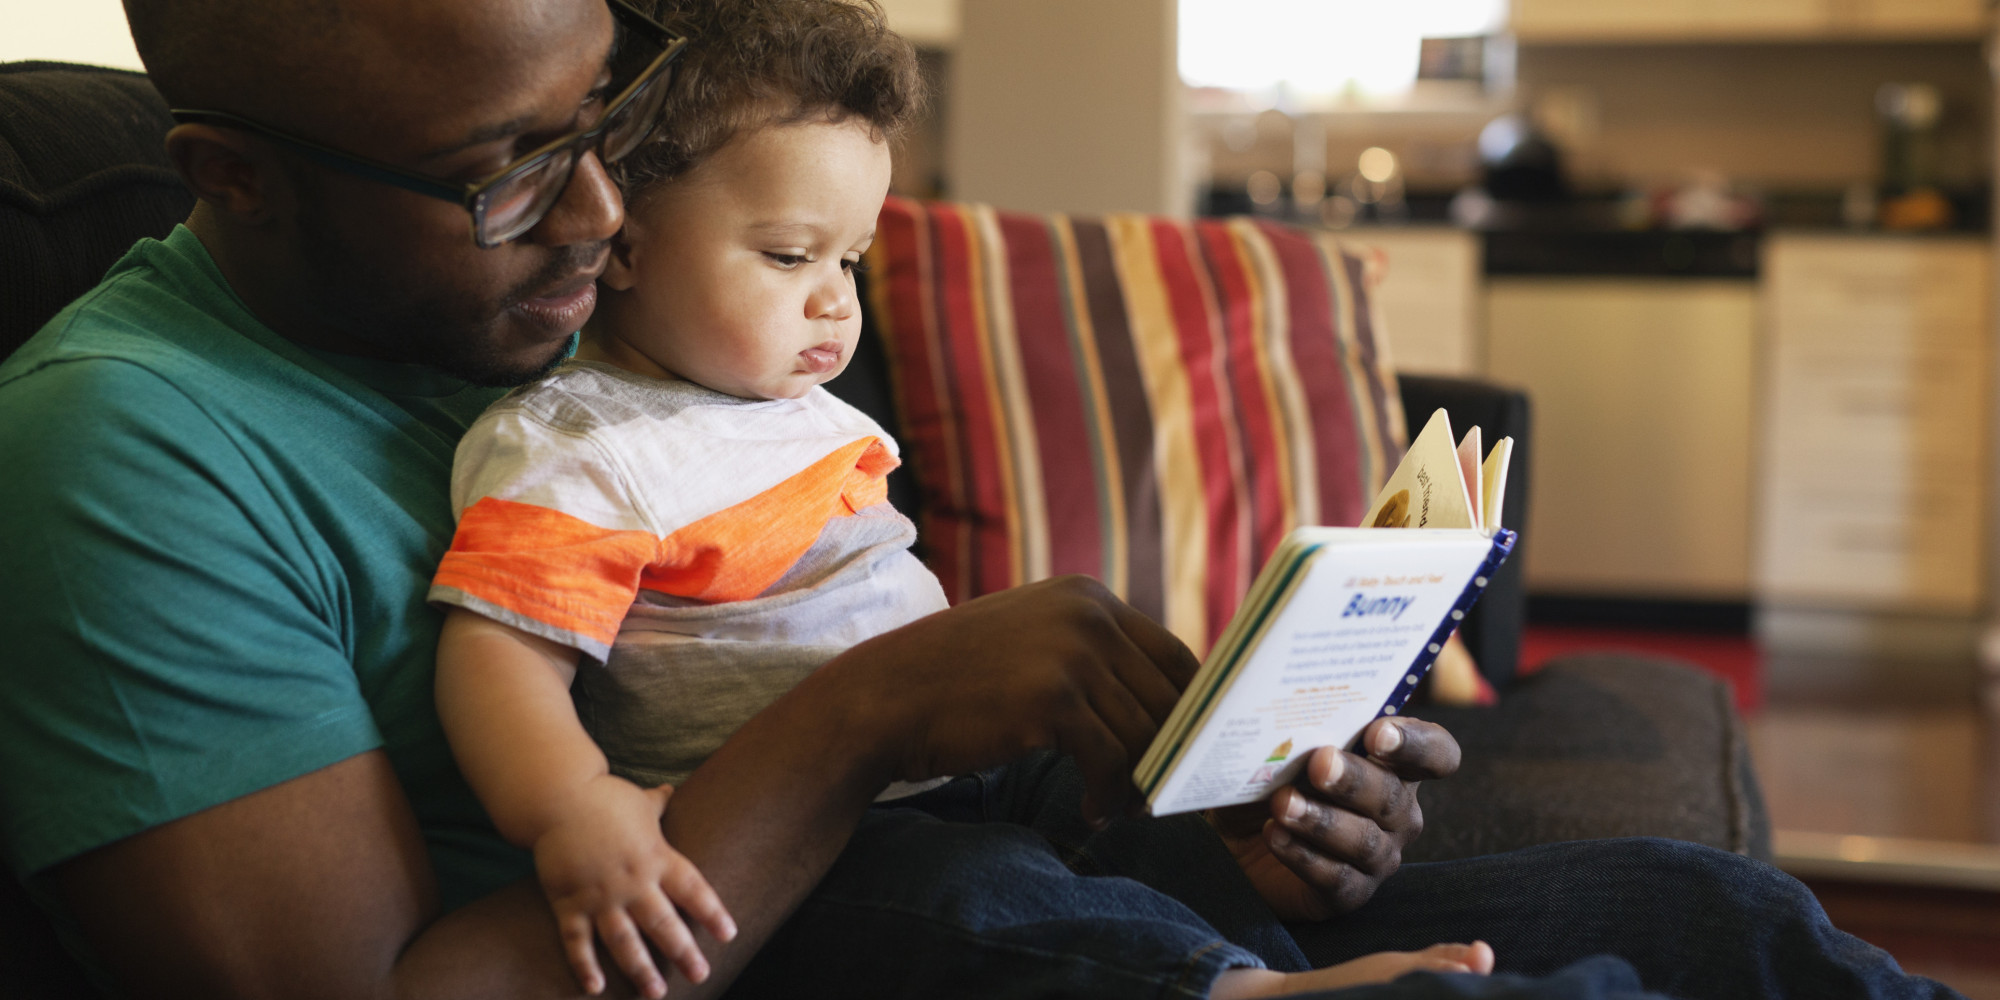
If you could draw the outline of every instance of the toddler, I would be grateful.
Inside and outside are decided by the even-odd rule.
[[[854,281],[890,182],[890,144],[912,117],[919,94],[914,56],[872,5],[830,0],[671,0],[664,18],[693,39],[677,66],[660,133],[619,163],[628,216],[599,285],[601,302],[570,362],[494,404],[469,430],[456,453],[451,494],[460,525],[429,594],[450,608],[438,657],[438,709],[462,770],[506,838],[531,849],[573,967],[587,992],[604,988],[594,937],[648,997],[666,992],[647,940],[697,983],[708,970],[676,906],[722,941],[735,927],[703,877],[664,841],[659,822],[670,792],[745,721],[843,648],[946,607],[940,585],[909,552],[915,527],[886,503],[885,475],[898,464],[896,443],[873,421],[819,387],[847,366],[861,327]],[[1417,967],[1491,967],[1480,944],[1374,956],[1348,964],[1372,979]],[[1320,985],[1251,969],[1232,969],[1216,982],[1216,995],[1251,995]],[[882,799],[903,798],[943,781],[886,789]]]

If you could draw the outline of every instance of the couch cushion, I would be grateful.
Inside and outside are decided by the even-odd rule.
[[[190,213],[194,200],[166,159],[162,140],[172,125],[164,102],[143,74],[104,68],[44,62],[0,64],[0,358],[7,356],[65,305],[91,287],[141,237],[162,237]]]
[[[1497,853],[1550,842],[1626,836],[1657,836],[1696,842],[1769,861],[1771,852],[1769,823],[1728,686],[1698,669],[1666,660],[1617,654],[1589,654],[1561,658],[1518,684],[1496,707],[1476,709],[1418,706],[1410,714],[1442,725],[1456,736],[1464,753],[1460,772],[1449,780],[1424,784],[1419,793],[1426,821],[1424,833],[1405,855],[1405,861],[1430,861]]]
[[[1355,523],[1405,442],[1399,395],[1368,295],[1369,261],[1298,231],[1247,219],[1183,221],[1129,214],[1093,219],[1002,212],[981,206],[889,200],[870,254],[869,313],[884,342],[906,458],[918,481],[926,558],[956,601],[1056,574],[1091,574],[1201,650],[1222,629],[1264,558],[1293,525]]]

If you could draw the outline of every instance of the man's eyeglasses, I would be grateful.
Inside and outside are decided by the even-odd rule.
[[[480,248],[493,248],[522,235],[539,223],[563,194],[583,153],[594,148],[603,164],[613,163],[633,151],[654,129],[667,94],[668,68],[687,43],[624,0],[607,0],[622,29],[611,60],[611,87],[619,88],[595,125],[540,146],[486,179],[469,183],[440,179],[334,149],[236,115],[211,110],[173,109],[170,113],[177,122],[215,125],[251,131],[283,144],[321,165],[424,195],[461,204],[471,214],[473,238]]]

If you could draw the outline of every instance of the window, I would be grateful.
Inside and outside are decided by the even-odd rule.
[[[1182,78],[1190,86],[1272,94],[1285,93],[1315,104],[1340,99],[1393,98],[1407,93],[1417,79],[1422,38],[1479,36],[1499,31],[1505,22],[1506,0],[1180,0],[1178,64]]]

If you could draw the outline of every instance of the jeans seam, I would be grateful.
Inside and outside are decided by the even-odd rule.
[[[1186,984],[1199,972],[1199,963],[1212,952],[1232,945],[1224,940],[1210,941],[1182,962],[1181,970],[1170,979],[1139,972],[1106,963],[1094,957],[1073,952],[1051,950],[1012,942],[997,941],[978,932],[938,918],[924,911],[890,904],[851,902],[822,898],[814,901],[819,905],[877,912],[889,912],[930,924],[962,939],[976,942],[985,947],[1038,957],[1076,961],[1135,982],[1159,987],[1162,991],[1180,994],[1199,1000],[1208,996],[1208,990],[1195,991]]]
[[[1170,987],[1172,991],[1196,998],[1207,998],[1213,989],[1215,979],[1224,971],[1234,966],[1226,966],[1222,969],[1215,970],[1214,974],[1209,976],[1205,989],[1196,990],[1191,980],[1200,973],[1202,960],[1212,953],[1229,945],[1227,941],[1214,941],[1201,948],[1188,958],[1180,975]]]

